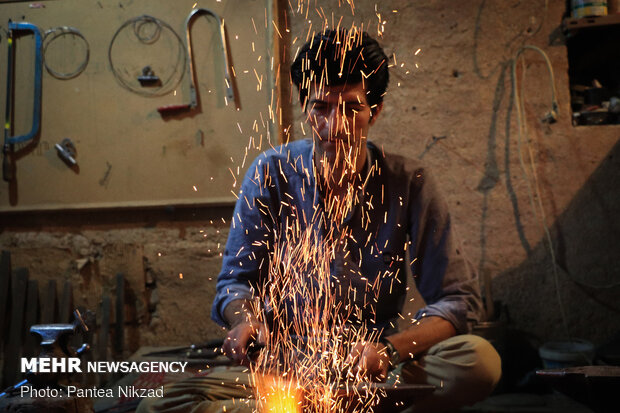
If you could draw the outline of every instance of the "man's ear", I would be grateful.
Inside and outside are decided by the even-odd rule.
[[[371,117],[369,121],[369,125],[374,125],[379,114],[382,110],[383,106],[383,102],[382,102],[378,104],[373,108],[371,110]]]

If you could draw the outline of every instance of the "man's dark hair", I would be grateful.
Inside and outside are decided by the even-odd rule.
[[[304,110],[306,110],[307,100],[314,82],[323,86],[363,83],[367,93],[367,101],[372,108],[381,103],[389,82],[388,59],[378,42],[365,32],[358,30],[339,29],[341,30],[327,30],[317,34],[301,48],[291,67],[291,80],[298,87],[300,101]]]

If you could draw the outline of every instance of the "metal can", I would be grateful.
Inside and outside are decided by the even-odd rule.
[[[571,14],[573,18],[579,18],[593,16],[604,16],[608,14],[607,4],[607,0],[571,0]]]

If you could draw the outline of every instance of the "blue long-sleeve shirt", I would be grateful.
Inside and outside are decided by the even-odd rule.
[[[329,269],[335,279],[344,279],[363,294],[365,284],[380,285],[375,300],[365,300],[365,321],[370,329],[379,329],[385,336],[395,332],[398,318],[406,299],[407,271],[406,266],[410,266],[417,287],[426,304],[414,317],[438,316],[452,322],[458,334],[467,333],[479,318],[482,309],[477,278],[475,272],[460,250],[456,247],[448,209],[428,171],[417,162],[397,155],[385,154],[369,141],[367,166],[368,178],[362,190],[361,199],[344,221],[345,228],[335,228],[347,232],[347,247],[336,252]],[[258,285],[266,279],[275,233],[281,242],[286,242],[288,222],[293,216],[300,228],[314,230],[318,239],[334,229],[326,219],[313,171],[313,143],[306,139],[290,143],[265,152],[255,159],[244,178],[234,212],[211,314],[214,321],[225,327],[224,308],[234,299],[252,299]],[[388,282],[375,283],[376,277],[384,277]],[[411,259],[405,259],[407,248]]]

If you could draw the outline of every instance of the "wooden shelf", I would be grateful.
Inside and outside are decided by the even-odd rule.
[[[579,29],[620,24],[620,14],[611,14],[613,15],[601,16],[585,17],[576,19],[574,18],[566,18],[563,22],[563,26],[565,31],[574,31]]]
[[[618,46],[620,39],[620,14],[580,18],[579,19],[565,18],[562,23],[562,27],[566,40],[568,63],[569,84],[571,92],[571,106],[573,114],[573,125],[601,125],[620,124],[620,117],[615,111],[610,113],[604,104],[613,96],[618,96],[620,92],[620,50]],[[596,84],[602,88],[595,94]]]

